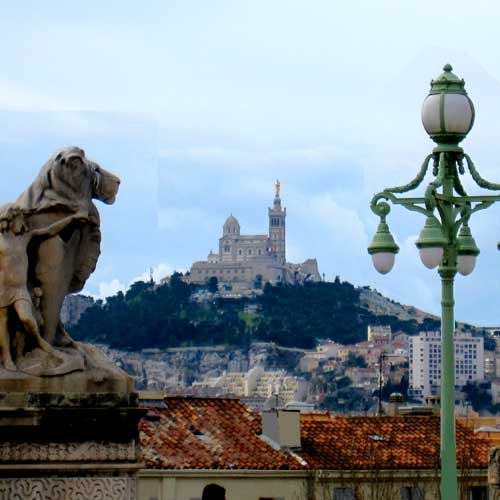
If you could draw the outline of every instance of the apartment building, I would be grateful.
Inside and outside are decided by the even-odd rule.
[[[414,397],[424,399],[428,397],[439,395],[441,379],[441,334],[438,330],[429,332],[420,332],[420,335],[409,338],[409,393]],[[484,342],[482,337],[476,337],[466,333],[456,333],[454,337],[455,353],[455,385],[458,389],[464,386],[469,382],[480,381],[484,379]]]

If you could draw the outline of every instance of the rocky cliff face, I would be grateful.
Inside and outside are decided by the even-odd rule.
[[[81,295],[70,295],[65,298],[61,312],[61,318],[64,324],[70,326],[77,323],[83,313],[90,307],[94,304],[94,300],[92,297]]]
[[[164,349],[145,349],[140,352],[129,352],[113,350],[102,345],[103,350],[120,366],[136,379],[137,387],[141,389],[165,389],[174,390],[179,387],[190,386],[193,381],[200,380],[205,377],[218,377],[224,372],[244,372],[255,366],[260,366],[265,370],[277,370],[284,369],[291,373],[296,369],[301,358],[304,354],[304,350],[283,348],[271,343],[254,343],[248,350],[234,349],[224,346],[174,348]]]

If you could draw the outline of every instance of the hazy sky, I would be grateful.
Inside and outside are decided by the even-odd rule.
[[[496,149],[500,127],[499,7],[495,2],[365,1],[305,0],[159,1],[11,2],[0,0],[0,167],[4,177],[0,187],[0,202],[12,200],[29,184],[54,148],[69,144],[81,145],[89,156],[122,177],[121,193],[115,205],[102,208],[104,242],[99,265],[86,290],[98,296],[112,293],[154,267],[156,278],[174,269],[185,269],[216,247],[223,223],[230,211],[239,218],[243,232],[265,232],[275,178],[281,179],[283,204],[288,207],[287,230],[288,258],[294,262],[317,256],[321,270],[331,280],[336,274],[356,284],[371,285],[394,299],[438,313],[440,287],[437,273],[423,268],[413,243],[424,222],[420,216],[395,209],[388,220],[401,248],[392,274],[382,277],[373,270],[366,248],[378,221],[368,208],[371,195],[387,186],[409,181],[433,146],[420,124],[420,106],[428,91],[430,79],[438,75],[444,63],[450,62],[459,76],[464,77],[477,111],[476,124],[464,145],[484,176],[500,182],[500,157]],[[457,279],[457,319],[483,324],[500,324],[500,255],[495,246],[500,237],[500,206],[476,215],[470,224],[481,251],[476,270],[470,277]]]

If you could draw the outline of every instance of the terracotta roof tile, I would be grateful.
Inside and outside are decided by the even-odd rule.
[[[185,398],[165,398],[166,408],[155,408],[151,415],[140,422],[142,459],[147,468],[166,469],[258,469],[271,470],[304,468],[294,456],[286,451],[277,451],[259,437],[261,430],[261,418],[237,399]],[[435,469],[439,466],[439,416],[361,417],[336,417],[326,414],[301,415],[301,433],[302,449],[295,452],[308,463],[306,468],[316,470]],[[457,423],[457,464],[459,468],[487,468],[490,443],[474,434],[472,430]]]
[[[358,417],[332,417],[319,419],[315,417],[303,416],[301,420],[301,431],[302,449],[298,454],[307,461],[309,468],[316,469],[347,470],[352,469],[434,469],[439,466],[440,424],[438,416]],[[486,468],[488,464],[488,450],[490,445],[488,441],[477,436],[470,430],[461,425],[457,425],[457,467],[462,468]]]
[[[142,458],[147,468],[186,469],[300,469],[304,467],[295,458],[287,452],[275,450],[259,437],[261,426],[260,417],[252,412],[242,403],[236,399],[184,398],[166,398],[166,408],[154,410],[161,416],[153,420],[143,419],[140,424],[140,433]]]

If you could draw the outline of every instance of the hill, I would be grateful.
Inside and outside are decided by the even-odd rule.
[[[395,316],[401,320],[406,321],[414,319],[420,324],[426,319],[439,320],[439,317],[425,312],[413,306],[403,305],[384,296],[378,292],[367,287],[361,288],[360,297],[361,306],[365,307],[377,315],[384,315]]]
[[[398,304],[367,288],[358,288],[337,278],[332,282],[307,283],[303,285],[265,286],[262,294],[251,298],[224,298],[209,292],[203,287],[186,284],[178,274],[174,274],[169,282],[159,286],[150,283],[136,282],[125,294],[121,292],[103,302],[97,301],[83,312],[77,322],[67,326],[74,339],[105,343],[115,348],[133,350],[222,344],[244,347],[255,341],[272,342],[285,347],[313,348],[319,339],[328,339],[347,344],[366,339],[367,326],[377,324],[391,325],[393,330],[415,335],[420,330],[431,330],[439,328],[439,319],[416,309]]]

